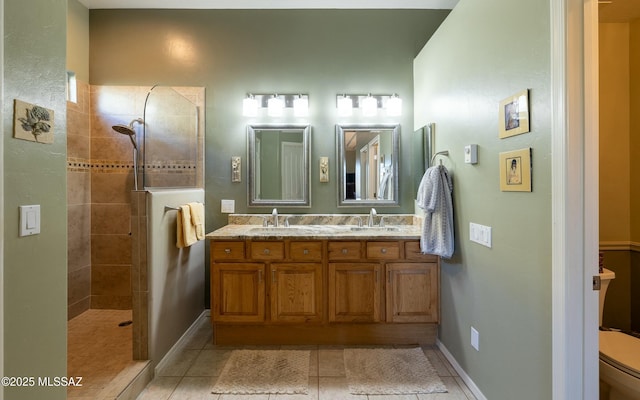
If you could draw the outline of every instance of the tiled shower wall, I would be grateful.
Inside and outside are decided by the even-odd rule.
[[[91,282],[91,194],[90,151],[91,134],[89,94],[89,84],[77,81],[78,103],[67,102],[67,192],[68,214],[68,319],[73,318],[90,308]]]
[[[92,162],[91,177],[91,215],[92,219],[91,240],[91,309],[132,309],[131,276],[132,253],[131,244],[131,192],[134,188],[133,163],[133,147],[128,136],[115,132],[111,126],[118,124],[128,125],[133,119],[142,118],[144,113],[144,101],[149,88],[135,87],[116,87],[90,86],[91,106],[91,158]],[[141,125],[134,125],[140,138]]]
[[[133,165],[133,147],[128,136],[115,132],[111,127],[116,124],[128,124],[134,119],[143,117],[145,100],[151,87],[125,86],[91,86],[83,82],[78,82],[78,103],[67,102],[68,116],[68,268],[68,319],[72,318],[90,308],[99,309],[132,309],[132,259],[131,192],[134,188]],[[198,155],[196,174],[198,187],[203,187],[204,116],[199,117]],[[204,88],[173,88],[200,108],[200,114],[204,108]],[[172,170],[167,171],[150,171],[157,175],[166,174],[167,179],[157,176],[161,182],[166,182],[168,186],[183,174],[190,176],[195,173],[193,169]],[[142,126],[134,124],[140,139]],[[143,189],[141,176],[138,188]]]

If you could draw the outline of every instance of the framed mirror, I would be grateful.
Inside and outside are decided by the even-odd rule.
[[[248,125],[248,200],[249,206],[310,206],[310,137],[311,129],[310,125]]]
[[[399,206],[398,191],[398,165],[400,124],[373,124],[371,125],[336,125],[338,172],[338,206]]]
[[[432,142],[435,132],[435,123],[430,123],[414,131],[411,143],[412,147],[413,158],[412,162],[421,167],[412,170],[414,181],[414,189],[418,188],[425,171],[430,167],[430,162],[432,155]]]

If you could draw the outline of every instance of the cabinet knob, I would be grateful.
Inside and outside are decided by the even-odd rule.
[[[270,253],[270,249],[264,249],[263,253],[266,255],[269,255]]]
[[[308,249],[304,249],[303,252],[304,255],[308,255],[309,254],[309,250]]]
[[[344,248],[342,250],[342,254],[348,254],[348,249]]]
[[[387,253],[387,249],[386,248],[382,248],[381,251],[382,254],[386,254]]]
[[[226,254],[231,254],[231,249],[229,248],[225,248],[224,251]]]

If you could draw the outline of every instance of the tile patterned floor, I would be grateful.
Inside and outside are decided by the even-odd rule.
[[[123,327],[117,326],[120,322],[132,320],[132,310],[100,310],[90,309],[68,321],[68,327],[67,340],[68,344],[67,357],[67,376],[83,376],[82,387],[69,387],[67,394],[67,399],[80,400],[93,400],[99,398],[100,394],[117,375],[132,362],[132,329],[131,325]]]
[[[187,341],[159,371],[154,379],[140,395],[137,400],[232,400],[327,400],[331,399],[342,400],[474,400],[474,396],[443,355],[435,346],[424,346],[423,350],[448,389],[448,393],[434,394],[375,396],[351,395],[348,390],[343,359],[343,346],[275,346],[270,348],[305,349],[311,350],[310,371],[310,393],[306,395],[219,395],[210,393],[214,384],[231,352],[236,347],[226,346],[216,346],[212,344],[212,330],[208,317],[201,317],[198,322],[197,328]],[[265,346],[245,346],[244,348],[268,348]]]

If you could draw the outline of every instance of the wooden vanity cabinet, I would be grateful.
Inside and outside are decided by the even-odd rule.
[[[437,256],[421,254],[418,240],[311,240],[286,238],[275,240],[211,240],[211,313],[216,343],[241,344],[380,344],[435,343],[439,318],[439,260]]]
[[[266,322],[321,322],[323,318],[323,265],[321,261],[322,242],[287,242],[289,255],[285,257],[285,241],[225,241],[219,242],[213,241],[211,247],[211,306],[213,320],[219,322],[245,323]]]
[[[386,297],[386,322],[397,323],[426,322],[438,322],[439,307],[438,296],[438,272],[436,263],[390,263],[385,266],[387,270]]]
[[[381,265],[377,263],[330,263],[329,267],[328,304],[330,322],[379,322],[381,318]]]
[[[263,322],[265,318],[265,265],[261,263],[226,263],[216,263],[211,278],[212,286],[211,291],[216,294],[212,297],[212,316],[213,320],[224,322]]]
[[[289,262],[285,263],[271,263],[270,290],[271,307],[270,312],[270,320],[276,322],[321,322],[323,318],[323,294],[322,263],[304,263]]]

